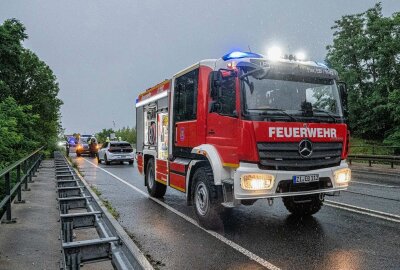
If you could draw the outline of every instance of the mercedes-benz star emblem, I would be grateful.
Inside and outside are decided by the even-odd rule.
[[[307,158],[307,157],[311,156],[311,155],[313,151],[313,146],[310,140],[304,139],[299,143],[299,147],[298,149],[299,153],[303,158]]]

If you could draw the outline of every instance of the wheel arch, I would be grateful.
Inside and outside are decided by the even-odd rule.
[[[188,170],[186,176],[186,197],[187,205],[192,205],[193,201],[193,192],[192,188],[193,184],[193,176],[197,169],[201,167],[208,166],[212,167],[211,166],[208,160],[193,160],[189,163]]]
[[[186,197],[188,205],[192,205],[193,201],[192,194],[193,180],[193,176],[197,169],[204,166],[210,166],[212,170],[213,174],[214,181],[214,185],[221,185],[223,179],[227,179],[230,178],[230,169],[224,168],[220,158],[218,152],[214,146],[205,144],[192,148],[191,154],[200,155],[205,157],[205,159],[193,160],[189,163],[188,170],[186,174]]]
[[[211,166],[213,172],[214,178],[214,184],[216,185],[220,185],[222,184],[222,180],[230,178],[231,174],[230,168],[223,167],[223,163],[217,150],[213,145],[206,144],[202,144],[192,149],[192,154],[195,154],[205,156]]]

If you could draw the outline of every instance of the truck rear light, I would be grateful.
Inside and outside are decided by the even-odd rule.
[[[273,186],[274,180],[274,176],[269,174],[245,174],[241,176],[241,185],[242,189],[247,190],[262,190],[271,189]]]

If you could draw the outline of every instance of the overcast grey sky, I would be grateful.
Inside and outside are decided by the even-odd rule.
[[[277,1],[265,0],[237,1],[233,0],[197,1],[150,1],[146,0],[138,1],[131,0],[107,1],[93,0],[89,1],[77,0],[60,1],[48,0],[36,1],[0,0],[0,21],[10,18],[17,18],[25,24],[29,38],[25,44],[50,66],[56,75],[60,86],[60,97],[64,102],[62,109],[62,124],[67,132],[93,133],[105,128],[112,128],[114,120],[117,128],[135,125],[135,99],[138,93],[171,76],[178,71],[202,59],[217,58],[234,49],[247,50],[249,45],[254,52],[265,53],[268,46],[278,45],[292,53],[300,49],[305,51],[311,59],[322,61],[326,54],[326,45],[332,43],[332,32],[330,28],[342,15],[362,12],[374,5],[376,1],[368,0],[351,1],[347,0],[324,1],[316,0],[281,0]],[[400,0],[383,1],[383,13],[388,16],[400,10]]]

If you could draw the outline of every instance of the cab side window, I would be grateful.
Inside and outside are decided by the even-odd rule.
[[[196,119],[197,115],[197,102],[198,82],[198,78],[199,70],[195,69],[175,79],[175,90],[174,88],[175,95],[174,99],[175,117],[175,122],[187,121]]]
[[[225,79],[224,79],[222,85],[221,83],[221,88],[222,94],[220,98],[221,106],[221,112],[219,112],[223,115],[234,115],[236,111],[236,96],[235,81],[235,77],[229,77]]]
[[[107,148],[109,143],[107,142],[103,144],[102,147],[103,148]]]

